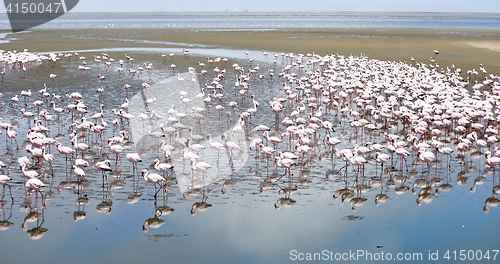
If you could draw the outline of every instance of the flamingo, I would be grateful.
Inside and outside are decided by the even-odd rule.
[[[310,153],[312,149],[309,146],[305,145],[296,144],[295,148],[301,155],[302,153],[302,158],[301,162],[303,162],[304,157],[307,153],[309,163],[310,165],[310,160],[309,151]]]
[[[84,151],[90,147],[87,144],[83,143],[78,143],[78,139],[76,135],[72,138],[71,142],[73,143],[75,149],[75,153],[77,151],[81,151],[82,155],[82,159],[84,156]]]
[[[70,154],[71,155],[75,153],[75,150],[69,147],[64,146],[63,147],[61,143],[57,143],[56,145],[58,149],[58,152],[66,156],[66,163],[68,160],[68,156],[71,160]]]
[[[365,162],[366,164],[366,159],[364,157],[360,156],[359,156],[357,152],[354,152],[354,156],[349,159],[350,164],[354,166],[358,166],[358,173],[356,173],[356,177],[358,177],[358,174],[361,169],[361,166],[364,166]]]
[[[500,157],[492,157],[490,151],[486,151],[488,152],[485,152],[485,164],[491,167],[493,167],[494,171],[496,171],[496,167],[500,164]]]
[[[402,165],[402,160],[404,160],[406,164],[407,168],[408,171],[408,167],[405,157],[411,155],[411,153],[407,150],[403,148],[397,148],[395,151],[395,153],[402,159],[401,162]]]
[[[133,171],[136,170],[137,170],[137,164],[138,162],[142,162],[142,159],[138,153],[127,153],[125,158],[133,164]]]
[[[286,172],[275,181],[278,181],[288,173],[289,173],[290,177],[294,173],[290,173],[291,167],[291,166],[295,164],[295,162],[293,159],[283,158],[282,159],[282,155],[275,157],[276,164],[280,167],[284,167]],[[280,154],[282,154],[281,152]]]
[[[150,183],[154,184],[155,188],[155,192],[154,196],[156,200],[157,193],[161,190],[161,189],[166,182],[166,179],[161,176],[161,175],[154,173],[150,174],[148,170],[146,169],[144,169],[141,171],[145,181],[148,183]],[[156,185],[158,184],[160,188],[158,189],[160,190],[156,191]]]
[[[209,141],[210,147],[218,151],[218,156],[217,160],[222,156],[221,151],[225,149],[225,145],[219,142],[212,142],[211,138],[212,138],[211,134],[209,134],[208,133],[207,138]]]
[[[168,171],[173,169],[173,165],[168,163],[160,163],[159,159],[155,159],[153,163],[154,163],[154,168],[155,166],[156,171],[164,173],[164,174],[168,172]],[[168,176],[168,173],[167,175],[164,176]]]
[[[112,170],[110,166],[110,162],[109,160],[105,160],[103,161],[97,162],[95,165],[96,168],[102,172],[103,182],[103,186],[104,184],[105,177],[107,182],[107,177],[106,172],[112,171]]]
[[[451,169],[451,165],[449,157],[450,157],[451,153],[455,152],[454,151],[452,148],[448,147],[443,147],[439,149],[438,148],[438,152],[442,154],[442,155],[446,155],[447,157],[447,161],[449,171]]]
[[[205,162],[198,162],[194,159],[191,159],[192,170],[195,171],[201,171],[204,176],[204,179],[207,175],[206,174],[206,170],[212,167],[212,166]]]
[[[419,159],[423,162],[427,163],[428,165],[428,170],[430,170],[430,166],[431,164],[435,159],[436,158],[434,153],[429,151],[427,151],[419,150],[418,155],[419,153]]]
[[[381,163],[382,171],[383,174],[383,164],[389,160],[390,158],[390,156],[389,155],[384,153],[376,152],[376,161],[377,163]]]
[[[11,178],[6,175],[0,175],[0,184],[4,185],[3,186],[3,193],[5,193],[5,186],[9,187],[10,193],[10,195],[13,202],[14,200],[14,199],[12,195],[12,193],[11,186],[7,183],[12,180]],[[2,195],[2,199],[3,201],[3,197]]]
[[[115,169],[117,167],[117,163],[119,159],[120,160],[120,164],[122,167],[121,158],[120,154],[124,151],[124,147],[120,145],[116,144],[108,144],[111,153],[117,154],[116,155]]]
[[[56,74],[51,74],[48,76],[52,79],[53,83],[54,81],[57,76]]]
[[[44,201],[44,197],[42,191],[41,193],[41,189],[45,188],[46,186],[42,181],[36,178],[31,178],[25,183],[25,187],[31,190],[35,191],[35,196],[38,198],[38,193],[42,196],[42,205],[41,209],[43,209],[45,204]],[[24,197],[26,197],[28,190],[26,190],[26,193]],[[38,205],[35,209],[35,210],[38,209]],[[36,200],[38,203],[38,199]]]
[[[224,147],[230,151],[231,156],[229,160],[229,163],[232,164],[233,154],[233,150],[239,150],[240,148],[237,144],[231,141],[227,140],[227,138],[225,134],[222,135],[222,139],[224,142]]]
[[[274,145],[276,150],[277,150],[277,145],[283,141],[279,138],[274,136],[269,137],[268,135],[268,131],[264,131],[263,134],[263,138],[264,138],[269,142]]]
[[[26,179],[31,179],[36,178],[40,175],[39,174],[37,171],[31,170],[27,171],[26,168],[27,164],[26,163],[22,163],[20,166],[23,174]]]
[[[260,149],[260,153],[267,156],[267,168],[269,168],[269,160],[271,156],[276,150],[273,148],[265,146],[262,143],[259,145]],[[273,167],[274,169],[274,165],[273,163]]]
[[[14,138],[16,145],[16,149],[19,149],[17,142],[17,132],[12,130],[13,131],[9,130],[12,128],[9,126],[8,125],[6,133],[8,138],[9,138],[10,143],[13,137]]]

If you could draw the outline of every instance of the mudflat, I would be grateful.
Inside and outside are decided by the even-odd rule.
[[[490,73],[498,75],[500,71],[500,30],[419,29],[327,28],[313,28],[247,29],[81,29],[33,30],[19,34],[9,34],[6,38],[9,42],[0,44],[0,50],[18,50],[27,49],[31,51],[44,52],[82,51],[94,49],[152,47],[177,47],[182,48],[189,44],[203,45],[207,48],[266,50],[271,60],[273,52],[302,54],[315,53],[323,56],[328,54],[355,55],[362,53],[373,59],[411,62],[412,56],[417,62],[430,63],[430,57],[435,58],[439,67],[448,67],[453,64],[465,71],[479,68],[481,64]],[[146,56],[151,60],[150,55],[135,55],[139,60],[141,56]],[[438,50],[439,54],[435,55],[433,50]]]

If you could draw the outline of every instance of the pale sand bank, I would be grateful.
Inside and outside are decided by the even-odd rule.
[[[335,54],[350,55],[358,55],[362,53],[374,59],[384,60],[405,61],[409,63],[412,56],[417,61],[428,63],[430,58],[434,56],[433,50],[439,50],[437,61],[440,67],[446,67],[452,64],[465,70],[476,68],[481,64],[487,69],[489,73],[500,74],[500,52],[500,30],[411,29],[367,29],[359,28],[322,29],[281,29],[262,31],[240,29],[236,30],[198,29],[102,29],[92,30],[88,29],[68,30],[33,30],[29,32],[20,34],[10,34],[5,38],[11,42],[0,44],[0,49],[7,50],[20,50],[27,48],[31,51],[45,52],[52,51],[79,51],[120,47],[131,48],[178,48],[180,52],[183,47],[188,47],[192,44],[209,48],[216,48],[240,50],[266,50],[270,55],[274,52],[288,52],[308,54],[313,52],[320,55]],[[161,56],[154,56],[150,55],[147,59],[161,60]]]
[[[476,48],[481,48],[486,49],[497,52],[500,52],[500,41],[472,41],[468,42],[465,42],[465,44],[469,45]]]

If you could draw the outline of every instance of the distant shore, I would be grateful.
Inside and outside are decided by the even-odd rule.
[[[299,29],[282,28],[261,30],[249,29],[83,29],[33,30],[20,34],[8,34],[6,38],[10,42],[0,44],[0,50],[20,50],[27,49],[41,53],[52,51],[80,51],[120,47],[124,48],[151,47],[157,48],[177,47],[182,48],[189,44],[205,45],[209,48],[264,50],[268,52],[272,60],[272,52],[301,54],[314,53],[324,56],[328,54],[357,55],[362,53],[373,59],[411,62],[412,57],[419,62],[429,63],[429,59],[435,56],[434,49],[439,51],[436,60],[440,67],[446,67],[452,64],[465,70],[478,69],[480,64],[490,73],[498,75],[500,71],[500,30],[413,29],[337,28]]]

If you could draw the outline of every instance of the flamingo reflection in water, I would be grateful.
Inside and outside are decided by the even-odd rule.
[[[112,209],[111,207],[113,204],[112,200],[108,198],[110,187],[105,187],[103,184],[102,193],[102,201],[96,207],[97,212],[105,213],[110,214]]]
[[[497,196],[500,191],[500,185],[494,185],[494,186],[492,189],[492,196],[487,198],[485,201],[485,205],[483,208],[483,212],[485,213],[489,213],[490,207],[496,207],[500,204],[500,200],[497,197]],[[496,178],[494,175],[493,180],[493,184],[495,184],[496,180]]]
[[[142,193],[138,191],[139,185],[139,179],[135,179],[135,175],[132,175],[132,177],[133,183],[132,181],[133,186],[133,190],[131,194],[127,197],[127,203],[131,205],[135,204],[140,201],[140,199],[142,195]],[[139,178],[139,176],[137,177]]]
[[[144,223],[142,227],[143,232],[148,232],[150,228],[158,228],[164,224],[165,220],[160,219],[161,216],[170,214],[170,213],[174,211],[175,210],[167,205],[168,197],[168,189],[167,187],[167,191],[163,193],[163,198],[162,196],[163,204],[164,205],[158,206],[157,204],[157,200],[154,201],[154,205],[155,209],[154,216],[153,218],[148,218]]]
[[[212,207],[212,204],[209,204],[206,202],[208,198],[203,191],[203,196],[201,202],[197,202],[192,205],[191,211],[191,215],[193,215],[193,217],[196,213],[196,211],[201,212],[203,212],[207,210],[211,207]]]
[[[164,215],[168,215],[174,211],[175,210],[171,207],[167,205],[168,199],[168,189],[170,188],[167,188],[167,191],[163,193],[163,198],[162,196],[163,204],[164,205],[157,206],[157,204],[156,199],[154,203],[157,212],[158,211],[162,216]],[[167,184],[168,186],[168,183]]]
[[[150,228],[158,228],[164,224],[165,222],[165,220],[160,219],[161,213],[159,210],[155,210],[155,214],[153,218],[149,218],[146,220],[145,221],[142,227],[142,229],[144,233],[148,232]]]
[[[284,196],[279,199],[278,199],[274,206],[275,209],[286,208],[291,206],[297,202],[289,197],[298,190],[297,186],[293,184],[291,176],[290,175],[290,180],[286,186],[279,186],[280,188],[281,189],[277,192],[281,195],[283,195]]]
[[[38,209],[33,209],[35,210],[30,210],[28,214],[25,218],[21,226],[22,230],[26,231],[28,235],[29,238],[33,240],[37,240],[43,237],[43,236],[48,230],[48,229],[41,226],[44,222],[44,212],[43,208],[41,213],[38,212]],[[28,229],[27,223],[31,223],[32,222],[36,222],[36,226],[32,229]]]
[[[491,207],[496,207],[500,204],[500,200],[498,198],[494,197],[490,197],[485,200],[485,206],[483,208],[483,212],[488,214],[490,206]]]
[[[12,213],[14,201],[12,200],[11,204],[10,205],[10,212],[9,217],[6,218],[6,205],[3,200],[0,200],[0,210],[2,211],[3,215],[3,220],[0,221],[0,231],[4,231],[10,228],[14,223],[9,221],[12,216]]]
[[[86,215],[85,209],[85,205],[89,203],[89,199],[87,195],[78,193],[78,197],[76,202],[77,204],[77,211],[74,211],[73,216],[74,221],[80,221],[84,219],[85,219]]]

